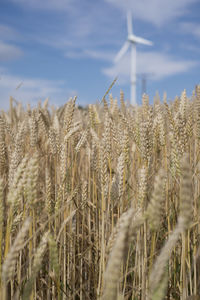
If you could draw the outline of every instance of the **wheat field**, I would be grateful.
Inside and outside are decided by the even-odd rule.
[[[162,100],[156,94],[153,105],[149,104],[148,96],[144,94],[141,106],[131,107],[124,100],[123,92],[120,93],[120,104],[107,93],[100,102],[81,109],[76,104],[76,98],[71,99],[60,108],[50,107],[48,100],[34,108],[25,108],[11,98],[9,111],[0,113],[0,300],[13,299],[31,300],[42,299],[100,299],[104,300],[127,299],[141,300],[178,299],[199,299],[200,291],[200,148],[200,86],[197,86],[192,96],[188,99],[185,89],[181,96],[169,102],[165,94]]]

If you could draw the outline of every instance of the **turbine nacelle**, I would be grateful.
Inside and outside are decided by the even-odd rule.
[[[148,40],[137,36],[133,34],[129,34],[131,35],[128,35],[128,41],[132,43],[134,43],[146,45],[152,46],[153,44],[152,42]]]
[[[117,62],[124,56],[128,49],[131,43],[132,44],[141,44],[151,46],[154,44],[152,42],[143,38],[137,36],[133,34],[129,34],[127,40],[122,47],[114,59],[115,64]]]

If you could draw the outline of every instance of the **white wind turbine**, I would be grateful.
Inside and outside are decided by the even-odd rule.
[[[118,62],[124,55],[127,51],[130,45],[131,47],[131,61],[130,65],[131,65],[130,75],[131,91],[130,96],[131,104],[133,105],[137,105],[136,98],[136,45],[139,44],[148,45],[150,46],[154,44],[151,41],[144,39],[133,34],[132,25],[132,16],[131,11],[127,11],[127,22],[128,36],[126,41],[118,53],[115,58],[115,62]]]

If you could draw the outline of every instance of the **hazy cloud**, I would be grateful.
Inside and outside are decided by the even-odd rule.
[[[23,53],[21,49],[19,47],[6,43],[2,41],[0,41],[0,60],[1,62],[6,61],[13,60],[19,58]]]
[[[117,22],[113,23],[113,17],[115,20],[115,12],[110,13],[110,12],[107,8],[108,5],[102,1],[90,3],[84,2],[79,0],[73,7],[70,13],[65,11],[65,17],[62,16],[60,24],[54,24],[54,28],[45,29],[38,33],[32,34],[32,39],[42,44],[45,44],[55,48],[63,50],[66,57],[80,57],[87,56],[85,49],[95,48],[103,46],[108,46],[119,45],[118,39],[116,38],[121,28],[121,23]]]
[[[84,58],[89,58],[97,60],[110,61],[112,61],[113,57],[113,52],[93,50],[79,50],[75,49],[77,50],[67,51],[65,53],[65,57],[70,58],[79,58],[77,59]]]
[[[0,24],[0,40],[4,40],[9,41],[18,39],[20,35],[16,30],[11,27],[4,24]]]
[[[50,103],[58,106],[67,101],[71,96],[74,96],[78,93],[66,87],[66,83],[64,81],[54,80],[48,80],[36,78],[25,78],[18,76],[14,76],[9,74],[5,74],[5,70],[0,69],[0,86],[1,94],[0,105],[0,109],[8,109],[8,101],[10,96],[14,97],[18,101],[24,104],[31,103],[29,104],[33,105],[37,104],[39,100],[43,100],[47,97],[51,98],[50,99]]]
[[[119,83],[129,83],[130,59],[129,55],[125,56],[118,64],[111,65],[115,55],[119,50],[127,34],[126,25],[126,16],[127,4],[129,1],[133,15],[133,23],[136,24],[138,34],[150,39],[155,43],[150,52],[138,52],[137,61],[137,73],[152,73],[155,80],[159,80],[175,74],[180,74],[191,70],[198,63],[191,59],[186,60],[184,57],[185,53],[183,48],[180,49],[180,43],[186,40],[182,38],[182,34],[191,32],[195,37],[199,38],[200,34],[200,29],[198,24],[182,22],[186,17],[190,16],[190,8],[199,0],[139,0],[102,0],[98,1],[66,0],[7,0],[22,6],[24,10],[30,8],[29,14],[35,14],[41,18],[39,22],[27,24],[31,32],[25,31],[21,33],[28,35],[28,40],[32,43],[46,45],[62,53],[64,57],[76,59],[89,58],[93,61],[88,62],[88,66],[96,60],[107,62],[110,66],[102,70],[101,72],[112,79],[119,74]],[[62,86],[57,82],[48,82],[46,85],[47,89],[45,93],[55,95],[60,93],[62,97]],[[6,41],[6,45],[11,46],[5,39],[6,33],[12,38],[12,31],[8,28],[0,26],[0,39]],[[37,98],[44,94],[41,84],[37,87],[35,94]],[[163,26],[162,29],[149,26],[150,23],[158,27]],[[34,9],[43,10],[42,13],[33,11]],[[140,20],[146,24],[139,22],[135,22],[135,19]],[[25,97],[25,87],[23,84],[24,91],[22,96]],[[56,20],[49,21],[54,15]],[[28,97],[31,98],[29,85]],[[52,85],[58,90],[51,90]],[[1,58],[1,43],[0,45],[0,60]],[[22,94],[22,87],[18,90]],[[176,52],[176,57],[172,55]],[[24,49],[26,52],[26,43]],[[180,31],[180,23],[182,27]]]
[[[151,73],[151,79],[158,80],[165,78],[165,77],[188,71],[197,65],[197,62],[193,61],[182,60],[178,60],[174,58],[169,55],[156,52],[141,52],[137,54],[137,73]],[[111,78],[119,76],[119,82],[122,84],[129,82],[130,78],[130,54],[128,53],[127,55],[116,64],[115,64],[109,68],[106,68],[102,70],[104,74]]]
[[[102,52],[104,51],[90,50],[86,50],[85,53],[89,57],[94,59],[108,61],[112,61],[113,59],[113,54],[115,53],[106,51]]]
[[[22,5],[26,5],[26,7],[33,8],[33,9],[50,10],[56,10],[61,11],[69,9],[72,2],[73,4],[74,0],[36,0],[10,0],[11,2],[16,3]]]
[[[200,40],[200,24],[191,22],[182,22],[180,25],[182,32],[184,32],[184,34],[187,33],[194,36]]]
[[[120,9],[127,10],[127,7],[131,7],[133,13],[133,17],[141,20],[146,21],[158,26],[163,25],[172,20],[178,18],[188,12],[188,9],[190,5],[198,1],[199,0],[161,0],[163,1],[157,0],[139,0],[141,1],[135,0],[130,1],[112,0],[104,0],[106,1],[120,8]]]

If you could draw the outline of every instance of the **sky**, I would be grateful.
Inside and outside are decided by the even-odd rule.
[[[33,106],[49,97],[49,103],[58,106],[63,105],[70,97],[77,96],[77,104],[83,106],[100,100],[117,75],[117,80],[111,91],[113,97],[119,98],[120,90],[124,91],[125,99],[129,100],[130,94],[130,50],[116,64],[114,59],[127,38],[127,28],[126,19],[127,9],[132,11],[134,34],[152,41],[154,46],[137,45],[137,103],[140,104],[143,91],[142,82],[146,77],[146,90],[152,104],[156,92],[160,93],[161,100],[165,91],[169,100],[180,95],[184,88],[190,98],[196,85],[200,83],[200,0],[97,0],[0,0],[0,109],[7,109],[9,105],[9,97],[11,96],[25,105],[29,103]]]

